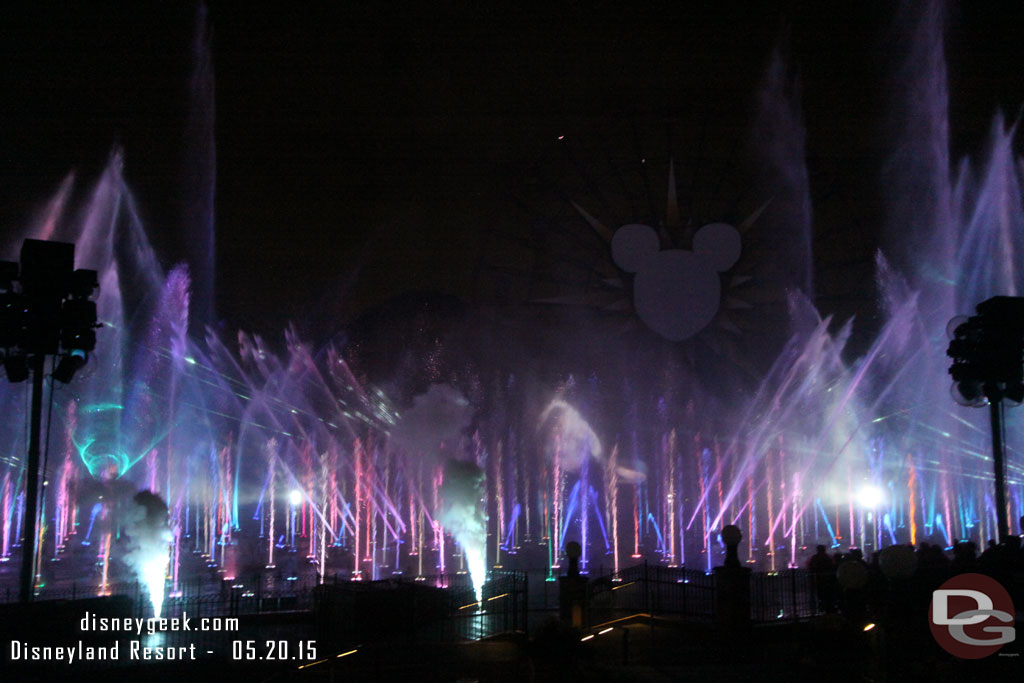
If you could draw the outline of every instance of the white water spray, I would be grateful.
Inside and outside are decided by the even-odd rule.
[[[159,618],[161,614],[165,588],[165,583],[169,560],[169,545],[172,539],[171,532],[168,526],[168,509],[161,497],[147,490],[138,492],[133,498],[134,505],[130,506],[125,525],[125,530],[130,542],[129,550],[124,559],[144,585],[153,608],[154,617]]]
[[[484,494],[484,472],[474,463],[449,459],[445,466],[441,493],[443,501],[440,517],[442,525],[462,546],[477,602],[482,600],[482,588],[486,578],[485,550],[487,527],[487,520],[482,501]]]

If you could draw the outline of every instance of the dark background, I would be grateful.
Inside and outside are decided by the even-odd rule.
[[[879,168],[887,153],[884,128],[893,63],[904,47],[890,2],[561,3],[536,13],[498,3],[430,3],[414,9],[371,2],[344,8],[282,3],[212,2],[209,7],[216,85],[217,316],[225,325],[276,334],[290,320],[320,336],[391,296],[410,290],[437,290],[468,300],[483,297],[490,267],[484,254],[500,249],[546,207],[519,202],[525,177],[558,187],[558,136],[586,151],[604,146],[600,132],[607,121],[629,120],[657,129],[668,116],[709,150],[741,140],[753,111],[755,93],[774,48],[786,54],[801,79],[815,221],[816,293],[823,311],[871,316],[874,298],[870,265],[884,208],[879,205]],[[11,244],[69,170],[76,170],[82,192],[95,179],[115,143],[125,149],[125,172],[159,253],[168,266],[186,253],[179,225],[188,146],[185,137],[197,6],[175,2],[45,4],[6,3],[0,14],[0,229]],[[1024,98],[1024,7],[1018,2],[957,3],[949,8],[948,53],[953,154],[979,154],[996,109],[1015,121]],[[698,177],[704,157],[692,144],[688,172]],[[699,196],[700,185],[680,182]]]

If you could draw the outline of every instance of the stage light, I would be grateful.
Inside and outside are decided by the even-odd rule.
[[[972,381],[954,381],[951,387],[950,393],[955,402],[966,407],[980,407],[988,404],[988,400],[984,394],[983,387],[980,382]]]
[[[52,374],[52,378],[64,384],[70,383],[75,373],[87,363],[87,356],[85,352],[81,350],[75,350],[61,359]]]
[[[82,299],[89,298],[99,286],[97,270],[78,269],[72,272],[69,292],[72,298]]]
[[[24,356],[8,356],[3,363],[8,381],[12,383],[18,383],[27,380],[29,376],[29,368],[26,360]]]
[[[4,348],[19,347],[24,347],[27,338],[26,327],[28,323],[27,306],[25,298],[19,293],[8,291],[0,292],[0,347]]]
[[[947,327],[950,343],[946,353],[954,361],[948,370],[954,382],[953,397],[958,403],[971,406],[989,405],[990,414],[995,492],[995,510],[1006,510],[1004,436],[1004,405],[1017,406],[1024,400],[1024,297],[995,296],[978,304],[975,308],[978,315],[969,317],[964,322],[961,316],[951,320]],[[1006,515],[1000,513],[997,517],[999,540],[1003,540],[1010,535]]]
[[[0,291],[9,292],[13,290],[13,282],[18,279],[19,265],[17,262],[5,261],[0,261]]]
[[[20,256],[20,280],[22,293],[39,299],[60,300],[69,292],[74,270],[74,244],[27,239],[23,243]]]
[[[297,489],[295,489],[290,492],[289,496],[289,500],[291,505],[295,506],[299,505],[302,501],[302,493]]]
[[[976,308],[978,316],[957,316],[947,324],[947,334],[950,339],[947,355],[954,361],[948,370],[954,382],[953,397],[961,405],[978,407],[1005,400],[1009,405],[1019,405],[1024,399],[1024,365],[1021,360],[1024,349],[1024,298],[1018,297],[996,296],[978,304]]]
[[[1004,390],[1004,399],[1009,405],[1018,406],[1024,402],[1024,384],[1020,381],[1014,381],[1007,383],[1007,384]]]
[[[74,298],[63,301],[60,315],[60,342],[64,350],[80,349],[86,351],[93,351],[96,345],[97,309],[95,302],[84,298]]]

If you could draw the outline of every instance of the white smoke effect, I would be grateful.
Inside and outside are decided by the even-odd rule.
[[[154,617],[159,618],[161,614],[165,587],[165,582],[169,561],[169,547],[172,537],[168,524],[168,509],[164,501],[151,491],[146,490],[138,492],[133,498],[134,504],[129,506],[124,522],[125,530],[129,540],[129,549],[123,560],[135,571],[138,578],[145,586],[153,608]]]
[[[428,391],[415,397],[411,408],[402,412],[401,420],[391,429],[391,441],[410,453],[422,453],[435,458],[439,458],[441,445],[456,443],[470,423],[473,410],[466,398],[456,389],[446,384],[434,384],[429,387]]]
[[[441,524],[455,539],[462,546],[478,603],[482,598],[482,589],[486,576],[486,562],[485,558],[487,519],[484,509],[484,472],[474,463],[455,460],[450,460],[445,464],[443,484],[440,491],[443,501],[440,516]]]
[[[477,600],[481,601],[483,584],[486,578],[486,547],[487,517],[485,511],[485,472],[474,463],[449,458],[444,465],[443,483],[440,490],[442,505],[439,520],[445,531],[451,535],[462,548]],[[444,450],[450,450],[462,437],[471,422],[473,410],[468,400],[456,389],[446,384],[433,384],[426,392],[415,397],[411,408],[402,413],[402,418],[391,431],[391,441],[408,452],[422,454],[434,462],[440,462]]]

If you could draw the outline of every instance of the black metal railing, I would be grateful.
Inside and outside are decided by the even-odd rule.
[[[788,569],[774,572],[756,572],[751,574],[751,618],[753,622],[766,623],[784,621],[795,621],[812,617],[818,613],[818,608],[813,575],[804,570],[800,569]]]
[[[689,569],[682,567],[669,567],[645,563],[603,576],[592,577],[589,590],[591,623],[600,623],[611,620],[625,612],[644,613],[652,615],[679,616],[701,619],[713,618],[714,602],[714,587],[713,576],[703,571]]]
[[[373,593],[413,586],[440,592],[432,603],[429,621],[430,638],[446,641],[486,637],[500,633],[528,630],[528,617],[536,624],[541,613],[555,615],[558,609],[558,584],[554,581],[533,581],[540,587],[531,594],[526,572],[492,571],[478,604],[468,573],[414,577],[399,576],[372,582],[353,582],[342,576],[329,576],[323,585],[305,580],[280,581],[265,572],[228,580],[214,576],[198,576],[179,582],[176,590],[168,584],[162,612],[166,616],[231,616],[310,611],[317,607],[317,591],[333,585]],[[590,578],[588,593],[591,623],[600,623],[630,612],[710,621],[714,616],[714,574],[699,570],[645,563]],[[807,619],[820,612],[815,577],[801,569],[788,569],[775,572],[752,572],[750,576],[751,621],[761,623]],[[42,587],[36,600],[74,600],[96,596],[101,591],[94,582]],[[138,581],[107,584],[105,594],[132,597],[136,617],[153,616],[145,589]],[[0,588],[0,603],[15,603],[19,596],[15,587]]]
[[[236,616],[240,614],[259,614],[267,612],[306,610],[312,608],[312,583],[300,581],[278,582],[261,575],[254,575],[248,578],[223,579],[200,576],[179,583],[176,588],[168,582],[163,603],[163,615],[176,616],[184,611],[205,616]],[[152,616],[148,593],[144,585],[137,581],[111,583],[101,587],[92,582],[73,582],[55,586],[44,586],[37,590],[36,601],[58,601],[75,600],[106,595],[123,595],[133,599],[137,618]],[[0,603],[12,603],[18,600],[18,592],[9,586],[0,590]]]
[[[467,574],[460,574],[410,578],[400,577],[370,582],[341,581],[320,586],[314,592],[314,610],[321,640],[338,645],[372,640],[397,643],[425,642],[454,642],[479,639],[512,632],[525,632],[527,627],[528,585],[526,575],[520,572],[496,572],[483,586],[479,601]]]

